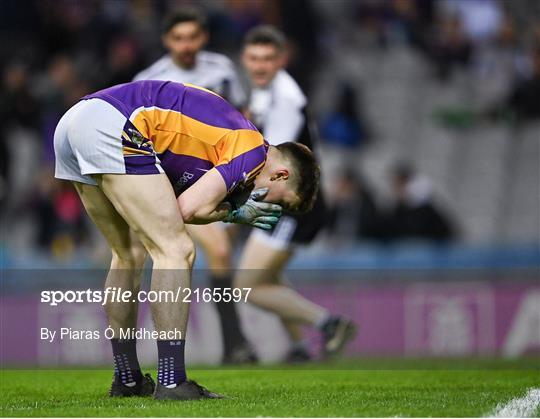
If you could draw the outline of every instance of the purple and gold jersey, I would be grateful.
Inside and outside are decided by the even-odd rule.
[[[83,99],[99,98],[109,103],[121,112],[128,120],[121,135],[125,165],[127,174],[147,174],[165,172],[178,195],[198,180],[205,172],[214,167],[221,173],[229,193],[238,186],[249,186],[264,166],[268,149],[268,144],[253,124],[225,100],[213,92],[196,86],[165,81],[138,81],[108,88],[84,97]]]

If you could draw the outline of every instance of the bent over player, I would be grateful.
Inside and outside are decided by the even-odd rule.
[[[255,127],[227,102],[216,94],[194,86],[162,81],[140,81],[112,87],[84,97],[62,117],[55,132],[56,178],[72,180],[90,217],[104,235],[113,253],[105,287],[117,287],[137,293],[140,285],[139,275],[147,252],[153,261],[151,289],[158,292],[190,287],[191,270],[195,255],[194,246],[185,228],[185,223],[202,224],[220,221],[248,224],[270,230],[277,222],[282,209],[303,212],[311,207],[318,188],[319,169],[308,148],[288,142],[277,147],[269,146]],[[105,307],[109,323],[115,334],[112,344],[116,372],[110,391],[110,396],[153,395],[157,399],[192,399],[221,397],[187,379],[184,361],[185,333],[187,327],[189,304],[185,302],[159,301],[150,304],[156,331],[161,334],[180,332],[181,339],[158,340],[158,383],[156,387],[149,375],[143,376],[137,358],[135,340],[119,340],[120,329],[136,327],[137,301],[127,302],[108,302]],[[249,198],[250,190],[257,189]]]
[[[241,85],[233,63],[224,55],[204,50],[209,34],[206,26],[206,16],[199,10],[188,6],[184,6],[167,15],[163,23],[163,44],[168,53],[150,66],[136,75],[134,80],[160,80],[194,84],[208,89],[222,96],[238,109],[244,107],[247,99]],[[232,286],[231,262],[232,242],[229,229],[220,223],[203,225],[187,225],[187,231],[204,253],[208,264],[211,285],[214,295]],[[255,361],[255,356],[242,331],[234,302],[219,297],[215,303],[222,330],[223,363],[239,363]]]

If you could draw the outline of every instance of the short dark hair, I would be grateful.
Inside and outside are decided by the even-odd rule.
[[[248,31],[244,39],[244,47],[248,45],[257,45],[255,44],[271,45],[275,46],[279,51],[283,51],[286,46],[286,38],[283,32],[282,32],[274,26],[270,25],[260,25],[255,27]]]
[[[292,165],[293,173],[293,178],[296,183],[296,193],[300,199],[300,203],[298,207],[290,210],[290,212],[297,213],[305,213],[312,209],[318,193],[320,180],[320,168],[313,152],[305,145],[293,142],[285,142],[275,146]]]
[[[207,20],[205,14],[198,9],[193,7],[188,6],[178,9],[176,9],[168,14],[164,19],[162,29],[163,33],[167,33],[176,25],[180,23],[190,22],[198,24],[202,29],[206,29],[207,24]]]

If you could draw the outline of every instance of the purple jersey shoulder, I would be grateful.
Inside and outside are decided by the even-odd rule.
[[[148,108],[155,107],[166,110],[176,111],[205,124],[217,127],[235,130],[240,129],[258,130],[255,126],[227,101],[216,94],[200,89],[169,81],[143,80],[113,86],[85,96],[81,100],[96,98],[106,101],[112,105],[128,118],[138,109],[142,107]]]

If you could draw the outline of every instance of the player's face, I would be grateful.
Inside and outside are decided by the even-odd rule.
[[[166,49],[168,50],[176,64],[184,68],[192,68],[195,64],[197,54],[203,47],[207,40],[207,33],[200,25],[194,22],[183,22],[177,24],[168,32],[163,36],[163,42]]]
[[[293,211],[300,206],[300,199],[293,188],[291,187],[291,183],[277,173],[268,178],[257,177],[255,183],[255,189],[265,187],[269,189],[263,201],[277,204],[282,206],[284,211]]]
[[[300,200],[298,196],[295,191],[286,187],[282,189],[277,184],[276,187],[271,187],[264,201],[269,202],[275,203],[282,206],[284,211],[294,212],[296,208],[300,207]]]
[[[251,82],[256,87],[265,87],[272,81],[278,71],[283,67],[284,63],[283,54],[278,48],[273,45],[259,44],[252,44],[245,47],[242,57],[243,64],[247,72]]]

